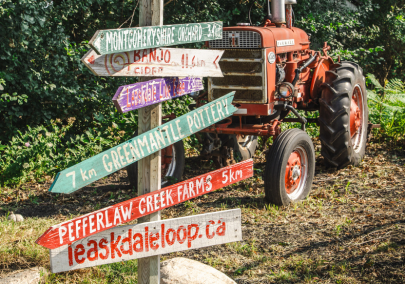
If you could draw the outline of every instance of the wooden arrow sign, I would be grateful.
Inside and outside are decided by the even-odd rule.
[[[119,112],[123,113],[150,105],[158,103],[188,94],[196,91],[203,90],[203,86],[201,78],[180,78],[177,77],[173,78],[157,79],[133,84],[119,87],[113,99],[114,104]]]
[[[50,249],[54,249],[71,243],[101,232],[124,223],[128,222],[186,201],[251,177],[253,176],[253,160],[251,159],[184,181],[170,186],[120,203],[70,220],[51,227],[36,241],[36,243]]]
[[[119,76],[136,77],[145,76],[168,77],[224,77],[218,63],[224,51],[220,50],[188,49],[158,48],[156,49],[148,49],[104,55],[98,55],[93,49],[85,54],[81,60],[96,76]]]
[[[222,39],[222,22],[217,22],[197,23],[159,26],[127,28],[107,30],[98,30],[90,41],[89,43],[96,53],[100,55],[151,48],[206,41],[218,39]]]
[[[242,239],[241,222],[241,209],[230,210],[179,218],[125,226],[116,227],[73,243],[50,251],[51,269],[53,273],[95,266],[134,259],[205,247],[243,240]]]
[[[224,96],[184,115],[129,140],[99,154],[63,171],[58,173],[49,191],[56,193],[71,193],[97,180],[121,169],[136,161],[154,153],[182,139],[230,116],[238,109],[231,104],[234,96],[234,91]]]

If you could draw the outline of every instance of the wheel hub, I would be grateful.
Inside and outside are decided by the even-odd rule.
[[[293,169],[292,176],[293,180],[295,181],[299,178],[301,174],[300,167],[297,165],[295,165]]]
[[[354,92],[351,100],[350,113],[350,129],[351,137],[352,137],[357,133],[361,125],[361,110],[359,106],[361,103],[361,96],[362,95],[358,94],[358,89],[356,88]]]
[[[292,152],[288,160],[286,169],[285,182],[285,188],[288,194],[290,194],[294,192],[297,188],[300,182],[301,178],[301,166],[302,168],[301,158],[300,154],[298,152],[294,151],[295,152]]]

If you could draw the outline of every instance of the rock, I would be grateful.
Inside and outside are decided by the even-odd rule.
[[[11,212],[7,219],[10,221],[19,222],[21,222],[25,219],[21,216],[23,215],[17,214],[13,214],[15,213]]]
[[[178,258],[169,259],[161,263],[161,284],[204,284],[208,283],[223,284],[235,284],[237,283],[221,272],[209,266],[194,260],[183,258],[178,257]]]
[[[18,214],[15,215],[16,219],[16,222],[20,222],[24,221],[24,219],[22,215]]]
[[[45,271],[43,268],[38,267],[34,267],[34,268],[24,270],[17,273],[13,273],[12,275],[9,275],[1,279],[0,280],[0,284],[36,284],[40,282],[41,278],[40,272],[42,271],[44,275]]]
[[[16,221],[16,217],[13,212],[11,212],[7,219],[7,220],[12,221],[16,222],[14,221]]]

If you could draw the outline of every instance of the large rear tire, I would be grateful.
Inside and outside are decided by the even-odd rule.
[[[325,164],[330,167],[342,168],[350,164],[355,165],[359,165],[365,154],[367,138],[368,115],[367,96],[364,77],[361,69],[357,64],[350,62],[341,62],[343,63],[333,65],[331,70],[326,72],[326,80],[322,87],[323,88],[320,103],[320,138],[322,145],[321,153],[324,158]]]
[[[276,138],[267,155],[264,177],[265,189],[265,199],[270,203],[281,206],[285,206],[292,202],[303,200],[307,197],[311,189],[315,168],[315,155],[313,143],[307,133],[299,129],[290,129],[283,132]]]

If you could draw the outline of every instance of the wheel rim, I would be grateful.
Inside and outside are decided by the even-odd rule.
[[[176,166],[176,161],[175,156],[176,158],[176,153],[175,148],[171,145],[161,150],[161,174],[162,178],[164,177],[173,176]]]
[[[291,200],[295,200],[299,198],[304,190],[308,174],[308,156],[304,148],[299,146],[291,153],[287,163],[285,175],[285,189],[287,194]]]
[[[352,143],[353,148],[355,152],[359,152],[364,138],[362,134],[363,133],[364,117],[364,106],[363,93],[361,89],[360,85],[356,85],[354,88],[351,100],[350,113],[350,135]]]

